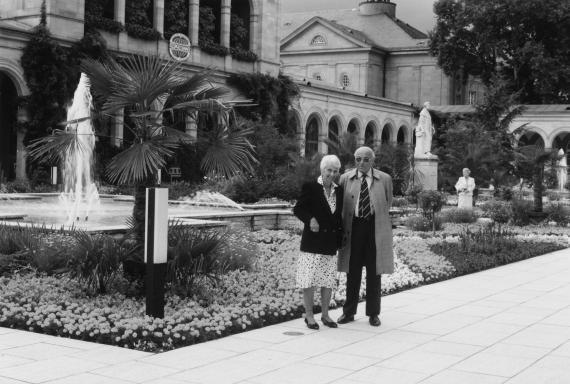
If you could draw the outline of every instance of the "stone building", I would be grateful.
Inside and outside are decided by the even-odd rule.
[[[428,100],[433,104],[446,104],[463,103],[466,85],[463,81],[447,77],[437,65],[436,59],[429,54],[426,34],[405,23],[396,17],[396,4],[385,0],[361,1],[357,8],[283,14],[281,18],[281,59],[283,72],[299,80],[302,90],[301,106],[297,111],[299,123],[298,130],[301,143],[305,143],[305,153],[310,154],[317,150],[326,151],[325,137],[348,132],[357,135],[358,143],[376,146],[383,142],[395,143],[400,142],[413,143],[414,112],[416,107]]]
[[[359,143],[377,147],[381,142],[414,144],[415,109],[430,100],[433,110],[445,114],[470,111],[484,97],[484,88],[478,79],[446,76],[438,66],[436,58],[429,54],[427,35],[397,18],[397,1],[378,0],[355,1],[348,4],[354,8],[339,10],[320,10],[311,12],[287,13],[281,15],[281,62],[283,72],[298,80],[303,95],[295,111],[299,141],[305,154],[328,151],[324,139],[348,132],[356,135]],[[527,106],[526,111],[512,123],[511,130],[525,123],[526,133],[518,139],[520,144],[541,142],[548,148],[562,148],[567,154],[570,150],[570,105],[545,106]]]
[[[190,39],[190,55],[182,64],[188,72],[195,72],[206,67],[215,67],[217,81],[223,82],[227,74],[235,72],[261,72],[277,75],[279,71],[279,0],[188,0],[188,29],[184,32]],[[29,39],[32,28],[39,24],[42,0],[0,0],[0,168],[5,178],[25,178],[25,149],[22,142],[24,133],[16,130],[17,121],[23,122],[27,120],[27,111],[17,108],[16,97],[29,95],[20,61],[23,49]],[[253,61],[240,60],[229,54],[220,56],[201,49],[198,41],[200,8],[205,6],[211,7],[215,16],[215,43],[229,50],[231,37],[230,21],[233,13],[239,14],[247,24],[249,40],[245,46],[258,57]],[[63,46],[68,46],[84,37],[86,0],[46,0],[47,25],[54,39]],[[165,57],[169,56],[169,41],[163,38],[144,40],[136,37],[124,30],[115,34],[99,29],[110,51],[120,54],[124,53],[157,54]],[[165,31],[165,0],[151,0],[147,14],[153,29],[163,36]],[[124,26],[128,18],[127,0],[107,0],[104,16]],[[119,143],[123,134],[122,116],[117,116],[112,133]],[[186,129],[192,133],[194,122],[188,120]]]

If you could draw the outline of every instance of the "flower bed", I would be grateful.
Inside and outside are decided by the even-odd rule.
[[[22,272],[0,278],[0,326],[17,328],[49,334],[115,345],[147,351],[164,351],[300,317],[303,313],[301,292],[293,286],[300,236],[290,231],[260,230],[249,234],[248,242],[257,246],[250,271],[236,270],[226,273],[220,283],[205,279],[192,297],[183,298],[172,294],[167,295],[164,319],[155,319],[144,315],[144,298],[130,295],[125,281],[119,282],[106,294],[92,296],[78,283],[65,277],[38,275],[34,272]],[[457,266],[447,257],[434,251],[434,247],[443,242],[450,244],[459,243],[459,228],[452,224],[448,229],[434,237],[401,230],[395,232],[395,273],[382,277],[382,293],[387,294],[427,283],[452,277],[458,274]],[[532,249],[549,251],[568,247],[569,236],[557,230],[537,236],[525,229],[513,235],[515,240],[524,242],[529,252],[526,256],[538,254]],[[339,285],[332,296],[332,307],[341,305],[345,298],[345,274],[339,274]],[[361,294],[364,295],[365,280],[363,278]],[[314,301],[321,301],[317,294]],[[550,244],[546,249],[544,243]]]

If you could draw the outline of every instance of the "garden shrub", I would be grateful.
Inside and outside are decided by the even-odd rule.
[[[425,232],[433,230],[441,230],[443,226],[441,218],[437,216],[432,220],[429,219],[422,215],[413,215],[406,218],[405,225],[412,230],[416,231]]]
[[[518,240],[514,233],[491,224],[476,231],[466,229],[460,233],[458,242],[450,242],[446,241],[430,246],[433,252],[443,256],[452,263],[458,275],[470,273],[525,259],[564,248],[565,246],[551,242],[527,242]]]
[[[502,200],[509,201],[513,200],[513,192],[511,188],[507,187],[499,187],[495,192],[495,197],[497,197]]]
[[[8,255],[29,249],[35,247],[38,242],[31,228],[26,226],[16,226],[0,225],[0,254]]]
[[[127,258],[134,250],[134,246],[126,242],[121,242],[108,235],[99,234],[91,235],[83,231],[77,231],[73,232],[75,243],[67,264],[70,277],[77,280],[85,286],[88,291],[95,293],[106,293],[111,283],[121,275],[121,264],[122,260]]]
[[[501,224],[507,223],[511,219],[513,215],[511,205],[507,203],[499,201],[490,201],[481,205],[482,215],[491,219],[495,222]]]
[[[409,203],[408,199],[404,197],[394,197],[392,201],[392,207],[406,207]]]
[[[547,221],[551,221],[555,222],[558,226],[567,226],[570,222],[570,207],[564,205],[560,203],[556,203],[554,204],[550,204],[546,207],[545,211],[547,214]]]
[[[530,217],[529,213],[533,210],[533,205],[532,201],[530,201],[519,199],[513,199],[511,203],[512,209],[512,220],[514,225],[523,226],[530,224]]]
[[[218,257],[219,253],[225,242],[225,235],[215,230],[206,230],[189,227],[176,222],[169,227],[168,239],[167,272],[166,280],[172,290],[176,293],[183,296],[189,296],[198,281],[205,279],[211,282],[217,282],[221,274],[228,270],[228,262]]]
[[[406,190],[405,195],[408,200],[411,204],[418,204],[418,197],[419,193],[423,191],[423,187],[419,184],[418,184],[411,186]]]
[[[471,209],[460,209],[454,208],[441,213],[441,218],[443,222],[456,223],[474,223],[477,219],[477,214]]]

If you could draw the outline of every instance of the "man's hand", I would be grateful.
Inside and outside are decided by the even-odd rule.
[[[316,219],[313,216],[310,221],[310,230],[313,232],[318,232],[320,227]]]

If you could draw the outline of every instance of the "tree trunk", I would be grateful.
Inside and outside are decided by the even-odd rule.
[[[533,188],[534,212],[542,212],[543,210],[542,200],[543,192],[543,180],[544,166],[542,165],[540,166],[536,166],[534,171],[533,178]]]

